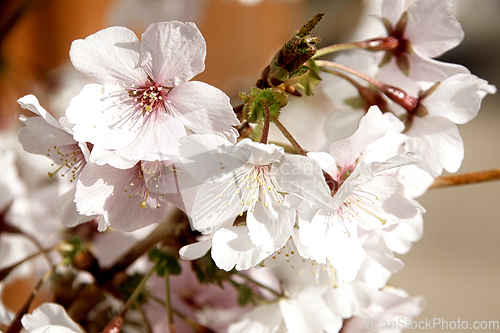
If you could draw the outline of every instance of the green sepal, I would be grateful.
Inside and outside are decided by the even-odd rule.
[[[319,69],[316,64],[316,62],[312,59],[307,60],[308,67],[304,66],[307,70],[306,74],[302,75],[302,76],[297,78],[296,86],[304,91],[307,96],[313,95],[313,88],[317,86],[322,79],[321,78]]]
[[[248,121],[253,122],[257,122],[259,117],[264,120],[265,113],[263,105],[267,105],[271,116],[278,118],[280,113],[281,108],[287,105],[288,101],[287,93],[279,89],[273,88],[260,89],[258,88],[252,88],[250,95],[240,93],[240,98],[246,103],[243,109],[247,116]]]
[[[154,262],[156,267],[156,271],[158,275],[164,277],[166,273],[170,275],[178,275],[181,273],[182,269],[178,262],[176,257],[170,255],[164,252],[158,248],[154,248],[148,252],[148,259],[152,262]]]

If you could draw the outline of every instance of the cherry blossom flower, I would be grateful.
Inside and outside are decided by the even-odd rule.
[[[392,69],[397,66],[414,80],[436,82],[458,73],[469,73],[468,69],[461,65],[441,62],[433,59],[460,44],[464,37],[464,33],[460,24],[452,15],[453,4],[449,1],[429,0],[413,1],[405,12],[405,0],[385,0],[382,5],[382,19],[389,35],[397,38],[399,42],[397,49],[386,54],[386,60],[392,59]]]
[[[133,231],[151,224],[162,222],[165,218],[168,208],[168,201],[164,193],[153,192],[149,190],[152,178],[163,178],[162,174],[163,166],[158,166],[161,162],[140,161],[130,169],[118,169],[108,165],[101,166],[93,163],[88,164],[78,180],[75,196],[75,201],[79,212],[84,215],[100,215],[98,230],[103,232],[108,226],[125,231]]]
[[[295,211],[286,199],[286,195],[292,193],[328,210],[329,192],[318,164],[308,157],[293,155],[285,155],[283,148],[271,144],[267,145],[244,139],[235,146],[217,136],[198,136],[194,135],[181,140],[180,149],[185,168],[195,177],[207,183],[200,186],[195,197],[192,211],[188,212],[194,228],[205,234],[216,232],[213,239],[213,253],[217,257],[219,247],[215,243],[221,241],[220,246],[238,252],[232,254],[224,252],[227,258],[232,258],[237,261],[224,260],[225,264],[221,266],[228,270],[237,264],[237,269],[246,269],[257,263],[283,246],[290,238],[295,221]],[[231,227],[236,218],[246,213],[246,227]],[[242,238],[246,233],[250,239]]]
[[[89,142],[124,159],[124,163],[117,163],[112,156],[108,162],[101,156],[99,164],[109,163],[114,166],[122,168],[130,168],[140,160],[165,160],[177,155],[177,143],[179,138],[186,135],[185,127],[196,133],[216,133],[235,143],[237,133],[233,126],[240,124],[234,114],[228,97],[221,91],[207,84],[189,80],[204,70],[205,44],[203,37],[194,23],[184,23],[173,21],[152,24],[144,31],[141,42],[132,31],[123,27],[113,27],[102,30],[84,40],[73,41],[70,52],[71,61],[78,70],[99,83],[85,86],[78,96],[73,98],[67,110],[68,119],[73,125],[75,140]],[[93,151],[90,157],[90,161],[96,161]]]
[[[352,281],[365,257],[362,247],[358,240],[358,226],[367,230],[376,230],[383,229],[402,222],[407,222],[414,218],[423,208],[415,201],[406,197],[404,193],[404,186],[394,178],[384,174],[386,170],[420,162],[420,158],[411,152],[393,157],[384,162],[374,162],[366,163],[364,159],[367,146],[384,137],[388,131],[387,121],[378,108],[372,107],[360,122],[358,130],[351,137],[331,143],[330,153],[309,153],[308,155],[319,162],[321,166],[340,186],[330,200],[334,213],[325,212],[315,207],[302,204],[299,213],[298,231],[294,238],[301,256],[324,264],[328,261],[338,272],[338,282]],[[397,140],[393,140],[394,147],[399,147],[401,143]],[[382,157],[388,153],[380,153]],[[366,157],[371,158],[369,153]]]
[[[463,141],[455,124],[465,124],[476,116],[480,108],[482,100],[487,94],[493,94],[497,91],[495,86],[490,85],[487,81],[470,74],[457,74],[438,83],[431,87],[427,86],[427,92],[423,93],[416,108],[409,112],[405,120],[407,128],[405,132],[410,138],[405,144],[405,149],[414,151],[423,156],[424,160],[419,166],[435,177],[439,176],[444,168],[450,172],[456,172],[460,168],[464,155]]]
[[[27,118],[22,115],[19,119],[26,125],[19,130],[19,140],[26,152],[48,156],[55,164],[60,165],[53,172],[49,172],[49,177],[52,177],[59,173],[62,177],[66,177],[72,185],[61,186],[61,195],[55,205],[56,213],[61,219],[64,225],[70,227],[93,219],[96,216],[84,216],[77,213],[75,205],[73,201],[75,192],[76,180],[86,165],[90,152],[85,142],[78,142],[73,139],[71,127],[64,116],[58,121],[51,116],[39,103],[37,99],[34,95],[27,95],[17,100],[22,108],[29,110],[40,116]]]

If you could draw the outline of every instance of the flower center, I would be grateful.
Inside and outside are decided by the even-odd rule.
[[[158,193],[159,188],[156,183],[160,180],[164,179],[160,162],[141,161],[136,164],[136,171],[129,183],[124,190],[128,199],[138,199],[140,203],[139,204],[141,208],[147,208],[151,206],[159,209],[163,201],[164,193]],[[150,188],[156,189],[151,192]]]
[[[243,207],[239,215],[241,216],[246,211],[254,212],[255,205],[259,200],[265,208],[266,207],[273,202],[280,204],[283,202],[283,196],[277,189],[277,185],[270,175],[269,176],[270,166],[253,166],[245,169],[237,174],[233,179],[229,181],[229,185],[236,184],[236,189],[230,201],[232,201],[238,195],[240,199],[239,203]],[[230,207],[231,203],[228,204]]]
[[[76,142],[75,144],[71,144],[59,147],[55,146],[54,145],[52,149],[48,148],[47,156],[52,158],[55,162],[51,165],[57,164],[61,165],[53,171],[48,173],[49,178],[53,178],[62,168],[66,167],[68,169],[61,173],[61,177],[64,177],[71,169],[71,179],[68,181],[72,182],[77,178],[82,171],[86,163],[84,155],[81,149]]]
[[[134,101],[138,107],[142,110],[142,115],[145,116],[149,115],[153,110],[157,110],[160,108],[164,108],[163,102],[165,97],[168,90],[163,88],[162,86],[152,85],[151,86],[138,88],[139,89],[129,91],[129,96],[134,98]]]

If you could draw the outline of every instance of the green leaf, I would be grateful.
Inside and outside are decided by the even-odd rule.
[[[178,275],[181,273],[182,269],[178,262],[176,257],[170,255],[157,248],[153,248],[148,255],[149,260],[155,263],[156,267],[156,271],[158,275],[163,277],[167,273],[171,275]]]
[[[264,119],[265,112],[264,111],[264,105],[267,105],[271,116],[279,117],[280,111],[282,107],[286,106],[288,102],[288,98],[286,93],[280,89],[272,88],[261,89],[257,88],[252,88],[250,95],[240,94],[240,98],[246,103],[243,109],[246,113],[250,122],[257,122],[258,118]]]

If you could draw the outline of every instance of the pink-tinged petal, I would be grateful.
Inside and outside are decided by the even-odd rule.
[[[73,227],[80,224],[90,221],[98,216],[96,215],[86,216],[78,213],[74,200],[76,189],[76,183],[71,189],[59,196],[54,206],[54,211],[56,215],[60,218],[63,225],[67,227]]]
[[[218,267],[227,271],[231,270],[235,267],[238,270],[245,270],[257,265],[274,252],[263,251],[261,247],[256,245],[250,240],[248,228],[245,226],[238,226],[236,227],[232,227],[222,228],[216,231],[212,240],[212,248],[211,255]]]
[[[387,126],[383,116],[378,107],[372,106],[364,117],[360,121],[358,130],[351,136],[342,140],[334,142],[330,145],[330,153],[334,158],[337,164],[344,167],[352,165],[368,145],[377,139],[385,135],[387,131]]]
[[[410,72],[410,77],[412,80],[419,81],[436,82],[441,81],[453,75],[463,73],[470,73],[466,67],[462,65],[444,62],[435,60],[420,54],[418,50],[414,50],[414,52],[408,55],[411,63]]]
[[[157,160],[161,161],[174,158],[179,155],[178,150],[178,142],[180,138],[186,135],[185,129],[181,122],[167,114],[157,117],[156,121],[148,126],[140,127],[136,135],[136,139],[126,146],[115,151],[118,155],[130,160],[143,160],[152,161]]]
[[[141,65],[147,68],[150,72],[154,81],[161,84],[166,87],[175,87],[182,83],[187,81],[204,70],[204,62],[206,54],[206,46],[204,38],[194,23],[190,22],[184,23],[176,21],[160,22],[152,24],[146,29],[142,36],[141,45]]]
[[[57,150],[66,146],[75,146],[76,149],[80,149],[71,135],[62,129],[53,126],[40,117],[32,117],[24,120],[25,126],[19,130],[19,140],[22,145],[24,150],[28,152],[47,156],[59,165],[60,163],[61,154]]]
[[[70,58],[72,63],[75,68],[90,78],[101,84],[116,84],[129,86],[140,83],[146,79],[146,75],[140,66],[140,43],[134,32],[124,27],[111,27],[102,30],[84,39],[75,40],[72,44],[70,50]]]
[[[405,149],[414,151],[423,157],[423,161],[418,166],[430,173],[434,177],[438,177],[442,172],[443,168],[450,172],[456,172],[460,168],[464,155],[464,145],[458,129],[456,125],[446,118],[438,117],[415,117],[411,126],[410,131],[406,134],[411,137],[405,144]]]
[[[284,325],[280,309],[277,303],[273,303],[268,305],[261,305],[256,307],[245,315],[238,321],[230,325],[228,329],[228,333],[253,333],[257,332],[262,333],[267,333],[284,332]]]
[[[405,1],[403,0],[384,0],[382,6],[382,15],[385,17],[394,25],[398,22],[405,8]]]
[[[232,143],[235,143],[239,133],[232,127],[240,124],[234,113],[228,96],[218,89],[202,82],[191,81],[181,84],[177,86],[167,94],[165,104],[166,108],[171,115],[178,119],[187,127],[197,134],[216,134],[222,136]]]
[[[208,239],[208,240],[201,241],[191,244],[183,246],[179,251],[180,258],[184,260],[193,260],[198,259],[202,257],[211,249],[212,245],[212,239]]]
[[[159,194],[149,193],[146,199],[146,193],[147,187],[144,182],[143,178],[138,177],[139,167],[123,170],[114,168],[110,166],[100,166],[89,163],[85,168],[78,181],[75,197],[75,201],[79,212],[84,215],[95,215],[99,214],[103,215],[106,223],[115,228],[127,231],[133,231],[151,224],[162,222],[165,218],[168,205]],[[145,201],[146,207],[143,209]]]
[[[292,235],[293,226],[295,222],[295,212],[287,202],[278,203],[271,200],[266,208],[263,204],[256,204],[253,211],[248,211],[246,220],[249,232],[249,236],[252,242],[257,246],[261,247],[261,250],[268,254],[272,253],[283,247]],[[270,214],[271,211],[276,214]]]
[[[424,98],[422,102],[428,110],[430,115],[434,115],[447,118],[457,124],[464,124],[476,117],[481,105],[482,100],[487,93],[496,93],[496,87],[489,85],[487,81],[479,78],[477,76],[468,74],[457,74],[442,81],[434,92]]]
[[[273,164],[271,170],[271,176],[274,177],[279,185],[281,191],[295,194],[313,203],[326,212],[333,211],[329,204],[331,200],[331,192],[327,185],[320,165],[314,160],[306,156],[288,155],[283,156],[279,162]]]
[[[456,18],[452,16],[453,5],[450,1],[430,0],[415,1],[408,9],[409,15],[404,37],[410,40],[413,47],[425,56],[434,58],[455,47],[460,44],[464,37],[464,33],[460,24]]]
[[[17,100],[17,101],[23,109],[27,109],[36,114],[41,116],[47,123],[54,127],[59,129],[63,129],[59,122],[49,113],[40,105],[38,100],[35,96],[30,94],[23,97]]]
[[[36,330],[44,326],[51,327],[47,332],[74,332],[83,333],[82,329],[70,318],[63,307],[58,304],[52,303],[43,303],[30,314],[24,315],[21,321],[25,329],[31,332]]]
[[[124,111],[115,105],[120,103],[121,99],[129,95],[118,86],[90,84],[85,86],[81,92],[71,100],[66,112],[69,121],[73,124],[74,139],[79,142],[89,142],[107,149],[117,149],[125,146],[134,140],[136,135],[130,126],[129,122],[121,122],[120,119],[123,115]]]
[[[128,169],[134,166],[137,162],[137,160],[130,160],[116,154],[114,150],[104,149],[98,146],[94,145],[91,153],[89,157],[89,161],[96,164],[100,165],[104,165],[109,164],[109,165],[119,169]]]

